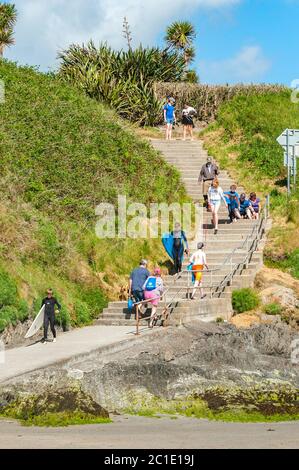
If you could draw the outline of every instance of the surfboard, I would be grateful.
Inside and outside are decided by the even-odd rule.
[[[44,320],[45,306],[43,306],[40,310],[33,322],[31,326],[25,336],[25,339],[27,339],[35,335],[40,329],[43,326]]]

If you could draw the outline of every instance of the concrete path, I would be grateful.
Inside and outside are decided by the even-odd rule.
[[[94,449],[213,449],[219,448],[226,449],[283,449],[290,448],[299,449],[299,422],[267,424],[248,424],[213,422],[180,417],[174,420],[164,417],[160,419],[137,417],[115,417],[113,424],[78,426],[74,426],[67,428],[31,428],[23,427],[15,422],[0,421],[0,448],[20,449],[44,448],[73,449],[83,448]]]
[[[59,335],[56,343],[49,342],[44,344],[38,342],[31,345],[4,351],[4,362],[0,359],[0,383],[27,372],[46,367],[52,364],[61,362],[76,356],[115,344],[135,339],[135,329],[131,326],[90,326]],[[144,330],[149,333],[148,329]]]

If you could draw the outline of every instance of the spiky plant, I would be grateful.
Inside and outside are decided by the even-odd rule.
[[[194,84],[198,84],[199,82],[199,78],[197,72],[194,70],[188,70],[185,75],[184,80],[185,82]]]
[[[17,18],[17,12],[16,8],[14,4],[1,3],[0,6],[0,57],[3,57],[4,51],[5,48],[10,46],[15,43],[14,36],[14,28]]]
[[[60,75],[81,89],[87,94],[92,97],[105,102],[115,109],[121,116],[140,124],[152,125],[156,122],[162,108],[162,102],[156,98],[154,90],[154,83],[158,81],[180,81],[184,78],[185,64],[183,57],[175,51],[167,51],[156,48],[146,48],[140,47],[134,50],[115,52],[105,44],[101,44],[97,49],[92,41],[85,46],[72,45],[68,50],[61,52],[59,56],[61,60]]]
[[[184,59],[186,66],[188,66],[194,61],[196,53],[195,48],[192,46],[190,46],[190,47],[184,50]]]

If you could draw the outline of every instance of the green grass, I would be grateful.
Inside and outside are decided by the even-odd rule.
[[[277,303],[273,302],[275,303],[270,303],[265,305],[263,308],[264,312],[268,315],[280,315],[283,313],[283,309],[281,305],[278,303]]]
[[[20,420],[21,424],[25,426],[48,427],[65,427],[77,425],[98,424],[105,424],[112,423],[112,420],[109,418],[102,418],[87,414],[78,412],[70,413],[64,412],[59,413],[45,413],[39,416],[35,416],[30,418],[26,420]]]
[[[299,279],[299,248],[294,250],[286,253],[282,258],[278,259],[272,254],[268,252],[266,259],[266,264],[270,267],[277,268],[290,273],[294,278]]]
[[[138,396],[131,397],[131,403],[130,407],[124,410],[125,413],[133,415],[155,418],[163,416],[170,416],[172,419],[178,416],[183,416],[191,418],[231,422],[277,422],[299,420],[298,395],[298,391],[285,388],[279,388],[271,390],[264,390],[257,387],[253,389],[241,389],[237,388],[233,389],[215,387],[208,390],[201,396],[191,396],[185,399],[177,399],[167,400],[162,398],[149,395],[144,397]]]
[[[87,98],[72,87],[64,84],[57,79],[37,72],[31,68],[20,67],[1,61],[0,66],[0,77],[5,83],[6,101],[1,106],[0,122],[1,152],[1,170],[5,172],[13,172],[23,184],[23,194],[25,199],[52,216],[54,212],[58,218],[64,220],[66,216],[77,220],[82,217],[94,219],[94,207],[101,202],[115,202],[117,194],[125,194],[131,200],[144,203],[174,200],[174,194],[183,195],[184,191],[180,184],[178,172],[162,160],[146,141],[137,138],[113,112],[97,102]],[[46,227],[43,234],[47,242],[55,248],[56,240],[50,228]]]
[[[50,427],[64,427],[76,425],[99,424],[108,424],[113,422],[110,418],[106,418],[95,416],[91,414],[85,413],[78,411],[73,412],[54,412],[43,413],[39,415],[33,416],[29,416],[25,418],[17,414],[11,413],[3,413],[0,417],[0,419],[15,419],[20,422],[23,426]]]
[[[37,312],[46,289],[51,286],[64,307],[59,321],[77,326],[88,324],[102,311],[109,299],[117,300],[121,285],[127,284],[127,277],[131,269],[144,257],[150,258],[151,267],[166,260],[160,240],[125,239],[99,240],[95,234],[95,207],[102,202],[116,203],[118,194],[126,195],[128,201],[143,203],[148,206],[152,202],[177,202],[185,200],[185,191],[180,181],[179,173],[159,156],[146,141],[135,135],[134,128],[118,118],[114,112],[103,105],[88,98],[82,93],[51,75],[43,74],[30,67],[21,67],[1,59],[0,64],[0,78],[5,84],[5,103],[0,105],[0,189],[2,197],[0,203],[0,255],[3,268],[18,290],[12,297],[26,300],[32,315]],[[0,327],[14,321],[17,313],[10,307],[0,319]],[[0,296],[2,287],[4,281],[0,276]]]
[[[169,416],[174,419],[178,416],[184,416],[190,418],[203,419],[207,419],[211,421],[234,422],[245,423],[272,422],[278,422],[295,421],[299,420],[299,412],[295,413],[279,413],[279,411],[270,415],[267,415],[259,411],[247,409],[242,407],[232,407],[227,410],[219,411],[211,410],[204,401],[197,399],[182,401],[173,401],[166,403],[159,402],[155,407],[150,407],[144,406],[136,410],[133,408],[129,408],[123,411],[128,414],[151,418],[160,418],[164,415]]]

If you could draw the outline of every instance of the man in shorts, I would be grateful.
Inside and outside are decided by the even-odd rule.
[[[136,303],[144,301],[144,294],[143,287],[150,274],[147,268],[148,262],[143,259],[140,263],[139,267],[133,270],[130,276],[129,285],[129,297],[133,296]],[[141,313],[142,311],[144,309],[141,309]]]
[[[166,124],[166,140],[172,140],[172,132],[173,124],[174,124],[176,120],[174,102],[172,98],[168,96],[167,103],[163,108],[164,116],[164,121]]]

